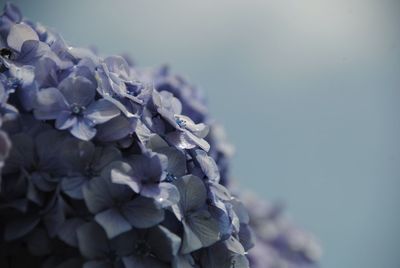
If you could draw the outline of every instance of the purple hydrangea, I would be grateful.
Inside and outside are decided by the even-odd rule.
[[[276,204],[272,204],[260,199],[253,194],[247,193],[241,195],[242,200],[248,209],[250,217],[250,225],[253,230],[255,238],[255,247],[249,253],[251,267],[258,268],[291,267],[289,268],[317,268],[316,264],[321,254],[321,250],[316,240],[312,235],[297,227],[282,213],[282,205]]]
[[[181,77],[171,73],[167,67],[152,69],[138,69],[129,58],[120,56],[100,57],[91,49],[69,46],[57,32],[23,18],[17,6],[7,3],[0,19],[0,267],[28,267],[59,268],[78,267],[91,268],[172,267],[176,268],[201,267],[219,268],[278,267],[266,265],[272,261],[268,256],[272,252],[288,265],[312,263],[315,257],[307,247],[293,249],[292,245],[295,229],[279,229],[279,237],[269,241],[262,233],[262,221],[273,224],[275,219],[268,216],[254,217],[253,204],[231,193],[228,164],[234,148],[226,141],[222,127],[209,116],[205,100],[201,92]]]

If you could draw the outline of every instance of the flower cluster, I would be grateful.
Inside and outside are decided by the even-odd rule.
[[[255,239],[255,245],[253,249],[249,251],[249,257],[252,268],[273,268],[277,267],[300,268],[314,268],[318,267],[316,264],[320,257],[321,253],[319,246],[313,236],[295,226],[282,212],[283,208],[281,204],[272,204],[260,199],[252,193],[245,193],[240,195],[244,204],[248,209],[250,220],[250,226],[254,232]]]
[[[242,204],[220,183],[221,175],[214,157],[217,153],[212,141],[214,123],[208,119],[206,107],[202,96],[182,79],[169,73],[166,67],[155,70],[139,70],[122,56],[101,57],[89,49],[68,46],[59,34],[41,25],[24,19],[17,7],[7,3],[0,19],[0,97],[1,102],[0,161],[1,174],[0,211],[0,267],[7,267],[165,267],[250,267],[246,254],[252,244],[248,231],[248,218]]]
[[[0,267],[93,268],[170,267],[178,268],[201,267],[213,268],[280,267],[268,265],[263,254],[259,258],[252,248],[256,240],[266,247],[274,249],[281,258],[291,258],[290,243],[285,230],[285,242],[270,240],[261,235],[264,218],[255,218],[247,213],[246,205],[253,206],[250,202],[243,203],[229,188],[228,161],[234,150],[226,140],[223,128],[209,116],[205,100],[198,90],[164,66],[156,69],[138,69],[127,57],[113,56],[103,58],[91,50],[68,45],[57,32],[23,18],[18,8],[11,4],[6,4],[0,21]],[[297,256],[292,263],[303,264]]]

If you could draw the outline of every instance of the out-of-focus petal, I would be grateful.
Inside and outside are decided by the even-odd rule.
[[[8,46],[15,50],[19,52],[21,49],[23,43],[28,40],[39,40],[38,36],[36,33],[29,25],[21,23],[19,23],[12,26],[11,25],[10,31],[7,37],[7,42]]]

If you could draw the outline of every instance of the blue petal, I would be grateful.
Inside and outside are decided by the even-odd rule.
[[[219,182],[220,178],[220,175],[219,170],[217,165],[212,157],[208,156],[206,152],[202,150],[196,150],[196,159],[202,170],[209,180],[215,182]]]
[[[61,130],[68,129],[72,127],[76,124],[77,124],[77,120],[78,120],[76,116],[72,115],[70,111],[64,110],[66,111],[62,111],[56,119],[55,126],[56,128]]]
[[[15,24],[11,26],[10,31],[7,37],[7,43],[9,47],[19,52],[21,49],[23,43],[28,40],[39,40],[37,33],[28,25],[26,24],[21,23],[19,24]]]
[[[129,222],[125,219],[117,209],[112,208],[107,210],[106,210],[96,215],[95,218],[96,222],[100,224],[102,226],[106,233],[108,238],[111,239],[115,237],[132,229],[132,227]]]
[[[107,237],[103,229],[97,224],[93,222],[91,222],[80,226],[77,230],[77,235],[79,248],[82,255],[88,259],[92,259],[105,257],[106,252],[108,252],[109,248]]]
[[[153,151],[160,152],[160,150],[165,148],[169,147],[168,143],[162,138],[159,135],[151,133],[147,128],[147,132],[145,128],[144,132],[146,132],[147,139],[146,142],[146,147],[152,150]],[[144,127],[146,128],[145,125]],[[137,134],[137,131],[136,132]]]
[[[218,183],[214,183],[212,181],[209,185],[210,188],[212,193],[214,194],[220,199],[224,201],[228,201],[232,199],[232,197],[228,189],[227,189],[222,185]]]
[[[111,174],[110,172],[110,177],[113,183],[126,185],[130,187],[134,192],[139,193],[141,188],[141,182],[135,177],[134,176],[134,171],[131,166],[127,163],[122,161],[117,161],[112,164]]]
[[[78,243],[77,232],[78,228],[82,225],[85,224],[85,221],[79,218],[73,218],[65,221],[61,226],[58,232],[58,236],[60,240],[61,240],[70,246],[74,247],[78,247]]]
[[[53,238],[58,232],[61,226],[65,220],[65,217],[63,205],[61,199],[56,197],[55,203],[54,204],[45,215],[44,215],[42,220],[47,230],[50,237]]]
[[[240,223],[249,224],[250,220],[250,218],[246,208],[243,203],[236,199],[231,199],[229,203],[231,204],[234,211],[240,221]]]
[[[171,174],[176,177],[180,177],[186,174],[186,158],[184,154],[180,151],[174,148],[170,147],[166,147],[162,148],[158,148],[153,150],[156,152],[165,155],[168,159],[167,171]]]
[[[158,184],[146,184],[142,186],[141,195],[148,197],[154,198],[156,202],[160,204],[163,207],[167,207],[171,206],[175,204],[179,201],[180,196],[178,191],[176,187],[172,184],[170,183],[162,182]]]
[[[210,150],[210,146],[208,142],[202,138],[201,138],[197,136],[191,132],[187,130],[183,130],[185,131],[181,132],[183,136],[182,139],[186,140],[186,143],[190,144],[194,144],[198,146],[202,149],[207,152]]]
[[[13,3],[8,2],[5,4],[3,16],[5,16],[13,22],[20,22],[22,19],[22,15],[18,7],[13,4]]]
[[[23,44],[20,52],[17,59],[17,62],[24,65],[32,65],[37,67],[38,66],[39,66],[38,60],[42,59],[46,62],[52,61],[55,63],[51,58],[47,57],[49,52],[51,51],[47,44],[36,40],[28,40],[23,43]],[[55,65],[50,64],[46,66],[51,67],[57,67],[56,63]],[[52,70],[48,69],[47,72],[50,74]],[[42,71],[46,71],[43,68],[42,69]],[[56,74],[54,73],[54,71],[52,75]],[[36,74],[36,69],[35,72]]]
[[[163,261],[170,262],[173,258],[173,257],[177,255],[181,245],[181,241],[180,237],[161,225],[151,229],[148,234],[148,241],[151,246],[152,250],[156,257]]]
[[[245,224],[241,224],[240,227],[239,238],[240,242],[243,246],[246,252],[247,251],[255,246],[255,236],[252,229],[249,225]]]
[[[139,116],[130,112],[124,104],[122,104],[122,102],[112,97],[107,95],[103,95],[103,98],[108,101],[112,103],[128,118],[138,118]]]
[[[108,101],[104,99],[99,99],[101,100],[96,101],[90,105],[84,113],[86,118],[90,120],[95,124],[102,124],[114,118],[120,114],[120,111],[115,105]]]
[[[98,131],[96,138],[101,141],[107,142],[119,140],[133,133],[136,127],[137,119],[133,118],[129,119],[123,116],[118,116],[103,124],[102,124],[97,127]]]
[[[87,184],[83,185],[83,194],[86,205],[88,207],[89,211],[93,213],[97,213],[111,207],[113,204],[113,200],[108,188],[108,183],[101,177],[91,179]]]
[[[99,172],[105,167],[111,163],[116,160],[119,160],[121,157],[121,153],[118,149],[113,146],[108,146],[104,147],[97,147],[95,153],[94,158],[92,162],[92,167],[94,171]]]
[[[92,126],[92,122],[87,119],[83,118],[79,118],[77,122],[72,127],[69,132],[74,136],[82,140],[87,141],[91,140],[96,134],[97,130]]]
[[[96,89],[95,85],[88,79],[84,77],[80,76],[77,77],[74,76],[65,78],[59,85],[59,88],[62,93],[69,104],[72,105],[74,104],[86,107],[88,104],[94,100]]]
[[[87,178],[81,176],[77,176],[77,177],[64,177],[61,183],[61,189],[65,194],[74,199],[78,199],[79,200],[83,199],[82,186],[86,183],[87,179]]]
[[[105,64],[106,64],[109,71],[115,73],[122,75],[124,77],[128,77],[129,75],[129,66],[125,59],[123,57],[119,56],[109,56],[104,59]]]
[[[191,175],[187,175],[181,178],[182,179],[177,180],[175,184],[179,191],[180,198],[179,203],[181,207],[184,212],[197,210],[205,205],[207,197],[207,192],[204,184],[202,180],[195,176]]]
[[[182,149],[192,149],[196,147],[196,143],[186,137],[184,132],[180,131],[174,131],[167,134],[166,138],[168,142],[177,148]]]
[[[64,141],[65,137],[65,133],[51,129],[39,133],[40,134],[36,136],[35,141],[36,148],[39,165],[39,170],[45,171],[53,174],[57,174],[61,165],[58,157],[60,153],[61,146]],[[49,141],[53,142],[52,146],[48,146]]]
[[[220,240],[221,236],[219,224],[217,220],[213,218],[209,212],[205,210],[200,210],[190,214],[187,218],[187,223],[199,239],[203,247],[207,247],[211,245]]]
[[[137,228],[148,228],[157,224],[161,222],[164,218],[164,210],[158,208],[152,199],[148,199],[143,197],[138,197],[131,201],[130,201],[123,205],[121,212],[131,225]]]
[[[11,77],[15,78],[18,82],[20,86],[24,88],[32,84],[34,80],[34,68],[35,67],[26,65],[22,66],[20,66],[13,64],[11,64],[8,66]]]
[[[86,170],[92,163],[93,158],[95,154],[95,147],[93,143],[88,141],[82,141],[77,139],[70,137],[62,142],[62,146],[58,152],[59,157],[63,160],[63,166],[67,169],[67,173],[71,174],[75,174],[77,172],[81,174],[85,172]]]
[[[183,254],[187,254],[199,249],[202,247],[202,244],[200,240],[197,236],[192,230],[190,226],[185,222],[183,222],[183,233],[181,253]]]
[[[56,119],[62,111],[68,110],[69,108],[66,103],[64,97],[58,89],[54,88],[45,88],[47,89],[42,89],[37,92],[34,107],[34,114],[37,119],[42,120],[47,120]]]
[[[227,249],[234,253],[243,255],[245,254],[245,250],[243,247],[243,246],[235,237],[231,236],[226,240],[225,239],[224,243]]]

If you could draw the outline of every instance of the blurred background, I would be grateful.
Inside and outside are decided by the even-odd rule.
[[[212,115],[225,125],[229,137],[236,147],[232,173],[242,185],[271,200],[284,200],[294,220],[303,227],[315,233],[324,249],[322,268],[400,268],[400,110],[400,0],[249,0],[243,1],[221,0],[107,1],[103,0],[35,1],[10,1],[18,4],[25,16],[57,29],[70,44],[78,46],[95,45],[102,54],[130,53],[140,66],[155,66],[168,62],[176,73],[181,73],[203,89],[207,95]]]

